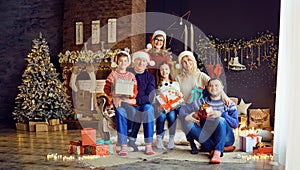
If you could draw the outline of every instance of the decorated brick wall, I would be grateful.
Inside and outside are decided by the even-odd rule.
[[[75,0],[65,0],[64,4],[63,41],[63,50],[80,50],[86,47],[87,49],[95,51],[103,47],[106,49],[112,49],[129,47],[133,51],[139,50],[145,47],[145,35],[134,35],[137,30],[144,33],[145,28],[146,18],[137,18],[131,15],[133,14],[147,11],[146,10],[146,5],[145,1],[125,0],[103,0],[99,1],[93,0],[87,0],[83,1]],[[100,39],[97,43],[92,43],[92,21],[100,21]],[[116,42],[108,42],[108,38],[109,34],[108,30],[110,27],[109,23],[109,19],[116,19]],[[77,44],[76,36],[80,30],[76,29],[76,23],[80,23],[81,21],[83,25],[82,32],[83,39],[82,43]],[[88,45],[84,46],[85,42]]]
[[[191,14],[189,20],[200,28],[205,33],[213,36],[222,40],[237,39],[243,38],[247,41],[257,37],[257,32],[262,32],[268,29],[276,35],[278,35],[279,25],[279,8],[280,0],[255,0],[247,2],[237,0],[221,1],[214,0],[210,1],[203,1],[191,0],[186,2],[181,0],[175,0],[170,3],[168,0],[154,1],[150,0],[146,1],[142,0],[53,0],[49,1],[45,0],[28,0],[26,1],[1,1],[0,20],[1,25],[0,30],[0,102],[0,123],[12,121],[11,114],[14,109],[15,102],[15,98],[18,93],[17,87],[21,82],[21,77],[24,71],[26,64],[25,57],[31,51],[32,40],[38,37],[40,31],[42,32],[49,45],[51,58],[57,65],[56,69],[60,69],[57,55],[66,49],[75,50],[81,49],[84,45],[76,45],[74,41],[75,33],[75,22],[82,21],[84,28],[84,43],[91,35],[91,22],[94,20],[100,20],[101,26],[106,25],[109,18],[122,18],[122,16],[145,11],[147,2],[147,12],[157,11],[171,14],[181,16],[190,10]],[[244,63],[248,70],[242,71],[223,70],[227,75],[228,94],[242,98],[247,103],[252,103],[251,108],[271,108],[272,117],[274,117],[275,83],[276,76],[268,67],[268,63],[262,61],[262,66],[252,70]],[[150,26],[144,17],[117,23],[118,29],[118,33],[117,37],[122,36],[140,29],[145,29],[145,25]],[[112,44],[114,48],[121,48],[130,45],[132,52],[145,47],[145,35],[140,34],[123,40],[117,40],[118,44]],[[169,44],[173,53],[178,54],[182,49],[182,45]],[[165,29],[169,27],[174,21],[164,20]],[[107,42],[107,34],[101,32],[100,38]],[[128,23],[134,24],[134,27],[127,26]],[[163,28],[157,25],[156,28]],[[177,42],[173,40],[172,43]]]

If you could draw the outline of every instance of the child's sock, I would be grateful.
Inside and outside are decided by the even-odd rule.
[[[169,138],[168,149],[173,149],[174,147],[174,135],[170,135]]]
[[[138,148],[135,143],[135,139],[129,139],[128,146],[132,147],[134,150],[134,152],[137,152],[138,150]]]
[[[150,143],[146,144],[145,148],[145,152],[147,155],[151,155],[155,154],[155,153],[152,148],[152,144],[151,143],[149,144]]]
[[[121,149],[118,154],[121,156],[127,156],[128,154],[128,149],[126,145],[122,145],[121,148]]]
[[[165,149],[163,145],[163,136],[159,135],[157,135],[157,148],[160,149]]]

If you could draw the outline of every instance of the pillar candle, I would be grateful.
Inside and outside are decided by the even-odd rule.
[[[185,24],[184,31],[184,50],[187,50],[188,40],[188,30],[186,25]]]
[[[194,50],[194,31],[193,26],[191,23],[190,32],[190,44],[191,52],[195,51]]]

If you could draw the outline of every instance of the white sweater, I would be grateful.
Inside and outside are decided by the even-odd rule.
[[[191,75],[185,76],[184,77],[180,74],[179,74],[175,77],[177,82],[179,83],[181,92],[183,93],[183,97],[185,102],[187,103],[187,99],[190,95],[191,90],[196,86],[200,87],[203,89],[204,89],[210,79],[210,77],[206,74],[202,72],[198,72],[196,75],[196,76]]]

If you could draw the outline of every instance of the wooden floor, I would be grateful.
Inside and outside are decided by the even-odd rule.
[[[81,140],[80,130],[72,130],[52,132],[37,132],[17,131],[11,127],[0,127],[0,169],[49,169],[53,170],[54,169],[92,169],[85,166],[78,161],[61,161],[47,160],[46,155],[52,153],[57,153],[65,155],[68,155],[68,145],[70,140]],[[272,170],[279,169],[284,169],[277,166],[273,166],[266,162],[255,162],[244,164],[228,164],[222,163],[219,165],[212,165],[205,163],[172,160],[168,161],[158,160],[153,160],[140,163],[128,164],[104,168],[107,169],[176,169],[187,169],[184,167],[189,167],[189,169],[223,169],[227,170],[232,169],[244,169],[242,170],[250,169],[268,169]],[[98,170],[102,168],[94,168]]]

